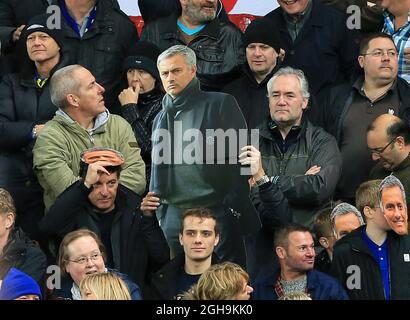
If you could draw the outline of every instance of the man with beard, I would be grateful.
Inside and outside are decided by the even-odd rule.
[[[380,180],[374,180],[363,183],[356,192],[356,205],[366,218],[367,224],[353,231],[337,242],[334,248],[331,274],[338,278],[348,293],[351,299],[358,300],[390,300],[399,299],[408,300],[410,296],[410,290],[407,284],[410,283],[410,276],[408,269],[410,250],[410,238],[406,235],[408,228],[407,208],[403,186],[395,176],[388,176],[380,184]]]
[[[402,183],[406,192],[406,202],[410,201],[409,195],[410,193],[410,160],[409,156],[410,148],[410,130],[404,121],[393,115],[385,114],[378,117],[369,127],[367,134],[367,145],[373,160],[377,162],[370,173],[370,178],[375,179],[382,179],[391,174],[397,177]]]
[[[197,57],[198,63],[198,77],[201,84],[201,88],[205,90],[218,91],[226,84],[238,76],[238,66],[244,62],[244,58],[242,46],[241,32],[232,23],[221,21],[217,16],[217,0],[180,0],[182,10],[180,15],[174,13],[167,17],[157,19],[147,24],[144,28],[140,39],[152,42],[158,46],[163,51],[168,48],[175,45],[185,45],[193,49]]]
[[[319,271],[313,269],[315,256],[314,241],[309,229],[300,225],[290,225],[280,230],[275,236],[275,247],[276,253],[279,259],[280,269],[275,270],[256,281],[254,288],[253,298],[261,300],[273,300],[282,299],[286,295],[297,293],[306,293],[314,300],[347,300],[348,298],[346,293],[338,282],[333,278]]]
[[[333,88],[319,97],[319,104],[310,110],[309,118],[315,124],[321,126],[327,131],[336,137],[343,161],[342,175],[335,192],[335,198],[350,203],[354,203],[355,192],[359,185],[368,179],[373,163],[366,149],[366,131],[368,126],[379,116],[383,114],[394,114],[400,117],[406,117],[410,104],[410,87],[404,80],[397,76],[398,66],[398,52],[391,36],[381,33],[374,33],[363,39],[360,45],[359,63],[364,73],[353,82],[347,82]]]

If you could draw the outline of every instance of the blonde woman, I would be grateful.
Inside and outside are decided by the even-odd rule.
[[[117,275],[113,273],[109,272],[99,273],[92,274],[86,277],[81,281],[79,286],[81,294],[83,300],[131,300],[131,297],[127,287],[123,280]]]
[[[253,288],[248,285],[249,279],[249,275],[237,264],[230,262],[225,262],[223,263],[213,265],[202,274],[197,284],[191,287],[191,289],[183,295],[182,299],[187,300],[250,300],[250,295],[253,291]]]

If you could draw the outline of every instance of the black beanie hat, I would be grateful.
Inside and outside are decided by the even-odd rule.
[[[60,48],[62,48],[63,40],[64,36],[63,35],[63,30],[55,28],[53,29],[48,28],[47,23],[48,18],[50,18],[50,23],[54,22],[54,20],[50,14],[43,14],[34,17],[30,19],[23,31],[23,35],[22,39],[26,40],[29,35],[35,32],[42,32],[47,34],[54,39]]]
[[[270,46],[279,54],[281,48],[281,44],[279,32],[270,20],[265,18],[261,18],[263,19],[258,19],[251,22],[245,31],[244,36],[244,45],[245,49],[250,43],[262,43]]]
[[[155,79],[160,80],[160,78],[156,63],[157,63],[157,59],[161,52],[159,48],[154,44],[150,42],[139,40],[129,52],[123,63],[123,70],[125,73],[130,69],[141,69],[146,71],[152,75]]]

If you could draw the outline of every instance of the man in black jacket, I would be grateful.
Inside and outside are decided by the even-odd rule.
[[[61,30],[48,28],[47,22],[50,16],[45,14],[31,18],[24,30],[21,39],[24,43],[28,58],[21,61],[21,73],[6,74],[0,84],[0,187],[6,188],[12,195],[16,204],[18,216],[17,223],[28,235],[32,239],[41,241],[43,246],[45,241],[38,228],[37,224],[44,214],[43,191],[36,178],[32,168],[33,164],[33,158],[32,149],[46,122],[52,118],[57,110],[51,101],[49,87],[49,78],[59,69],[68,64],[68,57],[62,53],[63,37]]]
[[[196,57],[194,51],[187,46],[177,45],[166,50],[158,58],[158,67],[163,85],[167,92],[162,101],[162,109],[154,120],[152,143],[152,166],[150,188],[161,200],[161,205],[157,210],[157,215],[172,251],[176,253],[181,251],[178,240],[178,235],[182,212],[189,208],[206,207],[214,211],[221,229],[221,237],[216,252],[220,258],[236,262],[245,266],[245,255],[242,236],[255,231],[260,227],[258,216],[249,199],[246,172],[242,176],[242,171],[238,162],[239,146],[245,143],[247,138],[247,126],[242,114],[234,98],[228,94],[201,91],[196,74]],[[227,144],[225,138],[229,137]]]
[[[321,128],[313,126],[304,116],[304,111],[307,107],[310,95],[306,78],[301,70],[296,70],[290,67],[285,67],[276,72],[267,84],[269,100],[270,117],[264,124],[259,127],[259,149],[262,156],[262,163],[265,175],[260,178],[261,182],[267,179],[278,185],[288,201],[293,212],[292,222],[296,222],[307,226],[313,223],[314,213],[329,202],[341,172],[341,157],[335,139]],[[253,187],[252,192],[254,202],[258,200],[258,190]],[[249,152],[252,146],[247,146]]]
[[[189,290],[192,285],[196,284],[202,273],[208,269],[211,265],[219,262],[218,257],[213,253],[215,247],[218,243],[220,234],[216,218],[211,210],[204,208],[196,208],[185,211],[182,217],[182,222],[179,234],[179,240],[184,252],[178,255],[167,264],[163,268],[153,275],[147,298],[165,300],[178,299],[180,295]],[[150,212],[150,202],[154,200],[148,195],[143,201],[141,208],[145,212]]]
[[[243,113],[249,129],[256,129],[261,123],[265,122],[269,112],[266,84],[278,68],[278,57],[280,52],[281,46],[278,32],[273,26],[270,20],[266,19],[259,19],[252,22],[247,28],[244,34],[244,42],[246,57],[246,63],[242,65],[242,76],[224,87],[223,91],[234,96],[238,103]]]
[[[364,76],[360,76],[352,83],[348,82],[331,88],[329,92],[324,92],[318,99],[318,105],[311,109],[309,117],[314,124],[322,127],[336,137],[343,158],[343,174],[337,187],[335,197],[349,203],[354,203],[355,192],[360,183],[367,180],[373,164],[370,154],[367,150],[366,135],[367,128],[379,115],[387,113],[396,115],[404,118],[406,109],[410,107],[410,87],[407,82],[397,76],[398,68],[398,56],[397,49],[391,37],[383,33],[377,33],[370,35],[362,40],[360,47],[359,63],[364,72]]]
[[[135,195],[130,195],[130,190],[119,184],[120,167],[111,160],[107,160],[104,154],[107,150],[93,151],[99,157],[93,160],[85,160],[88,165],[84,179],[80,179],[63,192],[51,207],[40,223],[40,228],[50,235],[61,237],[72,231],[82,228],[86,228],[96,233],[101,239],[106,249],[107,257],[106,265],[126,274],[142,288],[148,281],[151,275],[169,260],[169,248],[154,214],[143,214],[137,210],[138,203],[131,202]],[[108,150],[111,155],[115,157],[116,153]]]
[[[333,84],[349,80],[357,66],[355,59],[358,52],[358,46],[355,40],[356,35],[354,30],[348,30],[346,21],[348,16],[331,7],[323,4],[321,0],[302,0],[292,1],[278,0],[279,7],[269,13],[264,17],[272,20],[274,26],[279,32],[286,55],[282,64],[303,70],[309,82],[311,94],[316,95],[325,88]]]
[[[198,76],[203,90],[218,91],[225,85],[234,79],[239,75],[239,67],[244,61],[241,32],[235,25],[228,21],[221,21],[217,16],[217,0],[202,1],[196,0],[179,0],[181,4],[182,10],[181,14],[175,13],[167,17],[157,19],[147,24],[144,28],[141,37],[142,40],[153,42],[163,51],[168,48],[175,45],[185,45],[193,49],[197,57],[198,65]]]
[[[0,62],[0,75],[20,71],[22,66],[20,62],[25,55],[24,50],[25,50],[23,41],[18,41],[21,37],[23,29],[32,17],[45,13],[48,5],[50,4],[50,0],[0,0],[0,41],[1,45]]]
[[[399,180],[393,176],[388,176],[379,184],[380,180],[374,180],[363,183],[356,192],[357,207],[365,214],[367,224],[353,231],[337,242],[334,248],[334,256],[330,273],[338,279],[346,290],[350,298],[354,300],[369,299],[387,300],[400,299],[410,300],[410,273],[408,272],[410,260],[410,238],[406,235],[401,235],[392,230],[393,226],[399,232],[403,231],[407,232],[407,209],[403,187]],[[393,219],[390,227],[389,222],[392,215]]]

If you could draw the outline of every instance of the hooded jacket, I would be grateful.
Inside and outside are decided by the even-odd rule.
[[[47,123],[37,140],[33,150],[33,165],[39,181],[44,190],[44,201],[47,210],[54,202],[57,196],[79,179],[80,163],[80,155],[82,151],[92,147],[108,147],[120,151],[124,156],[125,161],[122,167],[120,182],[132,191],[141,195],[144,191],[146,183],[145,176],[145,165],[140,155],[140,151],[133,132],[128,122],[119,116],[109,114],[108,110],[98,115],[95,120],[94,128],[87,131],[60,109],[53,119]]]

